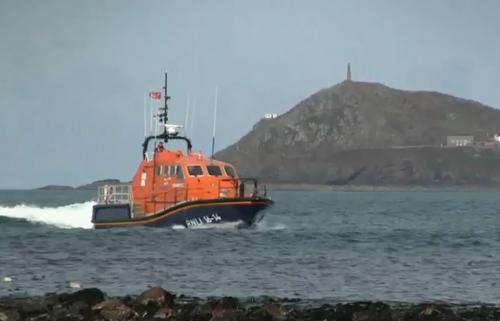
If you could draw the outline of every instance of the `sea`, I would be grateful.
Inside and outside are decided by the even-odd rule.
[[[77,288],[98,287],[110,295],[138,294],[148,287],[158,285],[175,293],[198,297],[231,296],[243,298],[265,296],[296,299],[340,301],[375,300],[412,303],[439,300],[456,303],[500,303],[500,191],[352,191],[322,190],[271,190],[274,206],[267,210],[263,221],[253,228],[239,229],[229,226],[195,229],[146,228],[140,227],[100,230],[93,229],[90,222],[94,191],[52,191],[0,190],[0,296],[20,296],[73,291]]]

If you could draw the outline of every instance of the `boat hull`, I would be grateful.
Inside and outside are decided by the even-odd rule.
[[[95,205],[93,209],[93,216],[92,220],[95,228],[127,227],[132,226],[165,227],[172,227],[176,226],[189,228],[193,228],[218,224],[234,224],[240,226],[250,226],[261,220],[263,216],[263,210],[274,203],[266,198],[259,197],[257,198],[247,198],[198,200],[185,202],[163,210],[151,215],[136,217],[131,217],[130,212],[130,208],[128,204],[114,205]],[[117,218],[117,215],[108,215],[105,219],[100,213],[107,210],[111,213],[121,213],[122,218]]]

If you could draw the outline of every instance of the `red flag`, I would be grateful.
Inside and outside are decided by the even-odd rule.
[[[149,93],[149,97],[153,99],[157,99],[157,100],[161,99],[161,92],[157,91],[152,91],[150,92]]]

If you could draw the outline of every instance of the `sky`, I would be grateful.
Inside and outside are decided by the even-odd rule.
[[[162,88],[164,71],[169,71],[170,122],[184,124],[188,100],[192,111],[187,131],[195,150],[210,152],[215,88],[218,88],[217,136],[216,151],[238,141],[266,113],[282,113],[318,90],[345,80],[347,62],[351,63],[353,80],[378,82],[401,89],[438,91],[478,101],[500,109],[499,73],[500,69],[500,0],[439,0],[344,0],[210,0],[157,0],[143,1],[121,0],[0,0],[0,189],[31,188],[49,184],[78,185],[105,178],[130,179],[141,157],[141,144],[144,138],[144,105],[152,103],[144,98],[148,91]]]

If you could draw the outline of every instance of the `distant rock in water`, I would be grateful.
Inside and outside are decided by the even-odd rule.
[[[87,184],[75,187],[63,185],[48,185],[43,187],[37,188],[35,189],[38,190],[46,190],[50,191],[67,190],[97,190],[98,187],[103,185],[112,184],[126,184],[126,182],[121,182],[120,180],[116,179],[103,179],[105,180],[100,180]]]
[[[92,190],[96,189],[100,186],[111,184],[122,184],[122,182],[120,180],[116,179],[103,179],[105,180],[100,180],[92,182],[92,183],[79,186],[75,189]]]
[[[491,146],[493,134],[500,134],[500,111],[477,102],[435,92],[398,90],[376,83],[345,81],[332,87],[321,90],[301,102],[286,113],[274,119],[261,119],[251,131],[236,143],[217,153],[216,158],[234,163],[239,169],[242,176],[256,176],[267,182],[284,183],[397,185],[415,185],[500,184],[500,151]],[[474,136],[475,145],[470,147],[446,147],[447,136]]]
[[[35,189],[38,190],[46,190],[53,191],[64,190],[68,190],[75,189],[71,186],[63,185],[49,185],[41,187]]]

